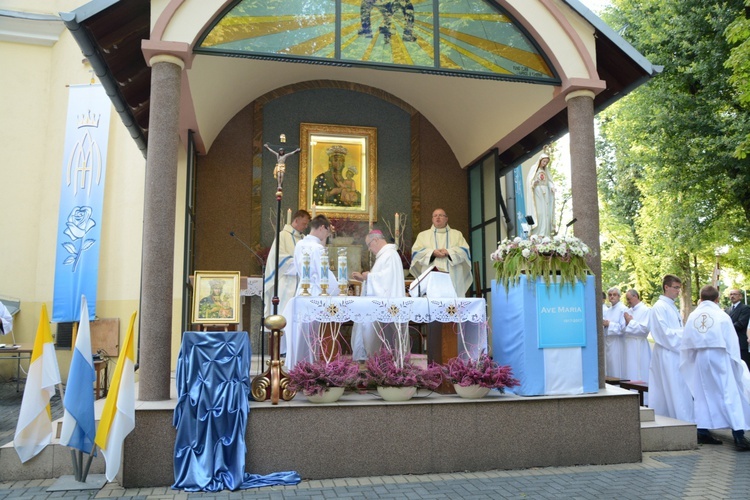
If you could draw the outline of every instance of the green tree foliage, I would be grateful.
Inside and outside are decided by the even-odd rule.
[[[745,10],[739,14],[726,30],[726,36],[731,48],[729,57],[725,63],[725,67],[733,72],[728,80],[738,94],[737,99],[746,109],[750,109],[750,0],[745,1]],[[735,156],[739,159],[745,159],[750,153],[750,134],[748,134],[735,150]]]
[[[661,292],[661,277],[668,272],[683,278],[683,313],[696,300],[698,287],[710,282],[715,260],[715,248],[728,244],[732,247],[726,261],[731,261],[747,239],[750,222],[750,157],[738,158],[734,152],[750,132],[750,113],[741,104],[738,93],[730,82],[731,72],[725,65],[732,49],[726,35],[728,28],[744,10],[745,0],[706,2],[702,0],[614,0],[604,19],[654,64],[663,66],[662,73],[599,115],[599,185],[602,209],[602,250],[604,287],[616,284],[639,289],[647,302],[652,302]]]

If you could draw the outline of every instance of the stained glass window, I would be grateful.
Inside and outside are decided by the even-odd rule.
[[[532,81],[555,84],[559,80],[544,54],[518,23],[493,2],[477,0],[241,0],[234,4],[204,35],[195,52],[260,58],[293,59],[319,63],[373,66],[411,71],[447,73],[478,77]]]

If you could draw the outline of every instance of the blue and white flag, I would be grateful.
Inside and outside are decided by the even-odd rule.
[[[88,313],[90,320],[95,317],[105,178],[111,103],[101,85],[70,86],[62,171],[62,180],[56,243],[55,277],[52,322],[72,322],[78,320],[81,295],[87,296],[92,303]]]
[[[522,224],[526,223],[525,216],[526,218],[525,195],[525,184],[523,180],[523,167],[520,165],[513,170],[513,177],[516,200],[516,228],[523,228]],[[520,231],[517,235],[523,237],[523,231]]]
[[[72,447],[89,454],[92,452],[96,433],[95,426],[94,399],[93,386],[95,379],[95,372],[92,356],[90,328],[86,296],[81,296],[81,303],[79,328],[69,372],[63,403],[64,411],[60,441],[63,445]]]

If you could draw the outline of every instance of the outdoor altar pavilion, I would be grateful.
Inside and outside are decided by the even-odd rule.
[[[59,35],[62,42],[74,39],[120,116],[109,125],[112,137],[130,137],[145,158],[145,167],[127,174],[136,190],[144,185],[141,259],[128,260],[118,271],[142,276],[139,289],[127,291],[128,299],[139,304],[139,400],[136,431],[126,440],[122,485],[169,484],[161,474],[169,457],[171,411],[158,403],[168,401],[181,332],[190,329],[190,275],[202,269],[240,271],[244,277],[260,273],[258,260],[228,234],[232,231],[251,247],[268,247],[274,237],[268,214],[275,209],[274,159],[262,144],[279,144],[282,133],[290,149],[300,146],[309,153],[287,158],[282,209],[311,208],[309,173],[319,167],[303,137],[306,130],[341,137],[364,128],[377,130],[376,162],[361,162],[355,180],[363,187],[366,173],[374,178],[360,194],[366,199],[359,207],[318,209],[338,218],[365,220],[372,214],[381,228],[396,213],[408,214],[405,243],[430,225],[431,210],[441,206],[449,214],[451,226],[464,232],[480,270],[480,287],[488,295],[493,272],[489,257],[499,240],[518,233],[514,168],[528,168],[547,144],[569,132],[571,165],[574,232],[598,254],[599,234],[594,137],[594,115],[655,75],[660,71],[577,0],[443,0],[393,2],[390,9],[375,2],[323,1],[247,2],[228,0],[95,0],[74,3],[72,11],[60,14],[68,31]],[[307,418],[320,419],[325,409],[310,409],[307,417],[258,409],[248,443],[253,465],[276,466],[258,451],[293,445],[293,438],[277,438]],[[606,448],[629,439],[613,432],[592,462],[633,461],[632,451],[608,459]],[[606,414],[637,420],[637,407],[613,397]],[[571,400],[566,415],[600,416],[599,410]],[[105,255],[100,266],[108,274],[121,263],[116,255]],[[110,206],[107,218],[120,217],[133,207]],[[515,414],[539,415],[541,400]],[[414,421],[418,433],[425,408],[412,409]],[[67,62],[75,45],[58,47]],[[600,293],[598,256],[591,260]],[[603,386],[602,332],[598,378]],[[549,449],[538,445],[531,454],[542,458]],[[113,156],[109,168],[129,170]],[[583,418],[562,433],[570,437]],[[492,420],[492,413],[482,404],[481,414]],[[272,430],[273,436],[261,437],[259,429]],[[129,312],[114,308],[114,314],[125,318]],[[251,316],[249,300],[243,315]],[[12,274],[16,281],[29,278]]]

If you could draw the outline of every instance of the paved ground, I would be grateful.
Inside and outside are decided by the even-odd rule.
[[[174,499],[201,498],[318,499],[341,498],[398,499],[672,499],[750,499],[750,452],[736,452],[731,442],[731,433],[727,430],[716,434],[725,441],[721,446],[704,445],[695,451],[644,453],[642,463],[604,466],[590,466],[467,473],[371,477],[305,481],[296,486],[270,487],[239,492],[189,493],[163,488],[123,489],[116,483],[109,483],[99,490],[88,491],[46,492],[55,479],[11,482],[0,482],[0,500],[16,500],[58,498],[86,499],[91,498]],[[21,395],[15,393],[15,383],[0,383],[0,445],[12,441]],[[53,403],[53,411],[62,414],[58,397]]]

